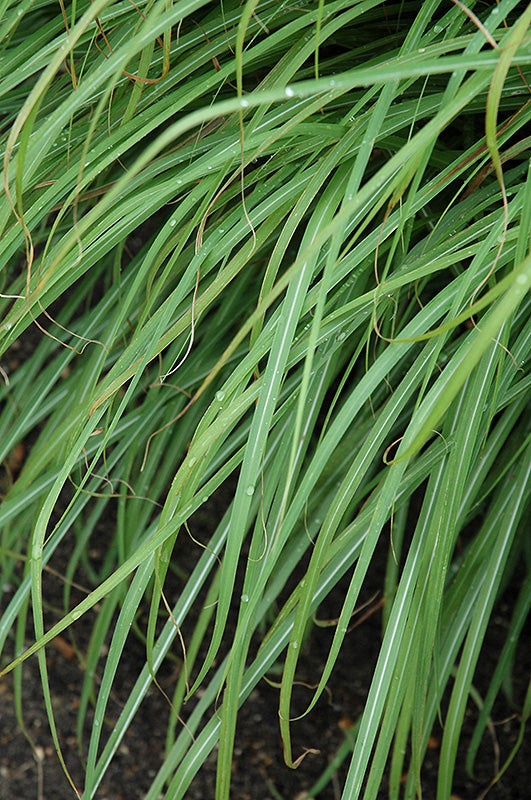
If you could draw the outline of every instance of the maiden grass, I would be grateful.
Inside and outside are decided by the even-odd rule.
[[[14,371],[3,365],[0,453],[6,463],[19,441],[34,441],[19,473],[6,472],[0,512],[2,575],[17,587],[0,620],[4,672],[38,653],[47,712],[60,759],[45,657],[45,644],[99,602],[78,716],[79,737],[90,702],[95,704],[82,798],[92,798],[121,740],[187,618],[197,620],[172,703],[165,755],[146,798],[182,798],[213,747],[219,742],[217,799],[229,798],[234,735],[239,707],[279,659],[284,663],[279,705],[285,760],[294,767],[302,754],[291,745],[291,695],[303,639],[316,608],[345,574],[352,576],[326,663],[307,712],[334,677],[333,669],[379,541],[388,541],[380,654],[366,704],[342,759],[353,750],[342,798],[375,798],[390,764],[389,797],[420,795],[424,754],[447,686],[450,690],[439,762],[438,800],[449,799],[464,715],[493,607],[520,565],[530,572],[525,527],[531,455],[529,420],[531,172],[528,167],[531,8],[506,0],[468,16],[460,5],[429,2],[390,6],[377,0],[300,2],[191,0],[133,3],[97,0],[69,5],[3,0],[0,81],[4,193],[0,199],[1,353],[22,336],[36,344]],[[162,591],[190,517],[232,478],[238,480],[230,507],[205,544],[172,609]],[[140,606],[149,608],[145,666],[105,746],[100,743],[107,702]],[[71,553],[66,578],[73,581],[81,564],[92,582],[91,593],[76,606],[65,583],[65,616],[51,626],[45,622],[42,574],[59,547]],[[530,603],[523,589],[467,756],[470,771],[496,694],[510,681],[512,657]],[[91,567],[86,553],[112,502],[117,504],[116,524],[101,568]],[[184,699],[201,687],[202,695],[182,728],[178,718]],[[309,552],[307,571],[287,599],[284,591]],[[34,643],[23,641],[26,615],[33,618]],[[230,609],[239,610],[235,627],[227,627]]]

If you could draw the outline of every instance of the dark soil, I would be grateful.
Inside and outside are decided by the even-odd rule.
[[[313,747],[320,753],[307,755],[297,770],[288,769],[283,763],[278,724],[278,691],[264,680],[257,686],[241,710],[235,747],[231,798],[239,800],[295,800],[313,785],[345,739],[345,733],[362,711],[378,653],[381,617],[376,611],[349,633],[330,683],[330,689],[310,715],[293,724],[294,755]],[[0,800],[31,798],[39,800],[69,800],[76,796],[59,765],[48,726],[36,658],[31,659],[24,665],[23,690],[24,722],[34,749],[19,727],[14,708],[12,674],[0,679]],[[128,732],[97,793],[98,800],[139,800],[144,797],[162,760],[169,707],[161,692],[153,686]],[[89,638],[94,617],[88,614],[46,652],[60,746],[68,769],[77,787],[83,787],[83,768],[76,733],[76,714],[84,671],[71,645],[75,644],[81,651]],[[517,714],[502,695],[495,706],[493,716],[494,738],[485,735],[477,758],[475,781],[463,769],[467,745],[478,711],[470,704],[462,739],[453,789],[456,800],[477,800],[493,778],[496,747],[502,764],[516,742],[520,722]],[[331,638],[331,628],[316,627],[300,660],[299,681],[294,693],[294,714],[303,709],[312,692],[304,686],[317,683]],[[527,737],[512,765],[486,796],[491,800],[528,800],[531,796],[531,739]],[[474,686],[484,696],[504,642],[514,596],[514,587],[503,599],[494,616]],[[109,708],[109,719],[118,717],[122,703],[144,663],[144,646],[132,635]],[[213,800],[215,793],[216,751],[212,753],[185,795],[192,800]],[[514,700],[521,708],[531,669],[531,653],[524,636],[515,663]],[[436,732],[423,769],[423,797],[436,798],[438,743]],[[348,757],[333,779],[318,796],[322,800],[339,799],[348,768]],[[319,618],[335,618],[342,602],[342,589],[339,585],[319,610]],[[62,587],[60,580],[48,575],[48,600],[60,607]],[[160,676],[162,688],[171,695],[176,673],[169,670]],[[81,750],[84,754],[90,728],[90,713]],[[379,797],[388,797],[384,784]],[[369,584],[367,599],[372,595]]]

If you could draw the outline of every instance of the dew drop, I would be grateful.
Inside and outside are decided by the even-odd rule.
[[[241,602],[243,603],[247,603],[249,600],[249,598],[247,594],[243,594],[241,597]]]
[[[246,99],[241,99],[240,102],[240,106],[243,107],[248,107],[249,103]]]
[[[294,90],[290,87],[286,87],[285,90],[285,96],[289,98],[294,96]]]
[[[171,221],[170,219],[170,226],[172,227],[176,225],[176,220],[172,219]]]
[[[193,456],[189,459],[188,464],[188,466],[191,467],[193,467],[196,462],[197,459]]]
[[[255,488],[253,485],[249,485],[246,489],[245,491],[248,496],[252,496],[254,494]]]
[[[292,649],[298,649],[299,645],[299,643],[295,641],[296,642],[292,642],[291,645]]]
[[[215,396],[218,401],[221,402],[223,401],[225,396],[225,392],[221,390],[217,392]]]
[[[436,33],[440,33],[443,29],[440,25],[436,24],[435,26],[434,24],[433,31]]]
[[[420,53],[424,53],[425,52],[425,48],[419,48],[418,52]]]

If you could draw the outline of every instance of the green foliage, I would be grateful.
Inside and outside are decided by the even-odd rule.
[[[507,0],[468,16],[460,4],[338,0],[156,1],[86,0],[66,5],[34,0],[3,0],[0,81],[4,192],[0,200],[1,354],[27,331],[42,331],[29,357],[10,374],[3,368],[0,450],[6,464],[20,441],[33,442],[19,475],[6,474],[0,516],[2,573],[15,582],[20,558],[27,566],[0,621],[0,643],[7,654],[21,651],[28,612],[33,620],[34,642],[3,668],[19,670],[23,660],[38,652],[45,700],[59,755],[44,646],[99,602],[77,722],[80,733],[90,702],[96,703],[82,798],[92,798],[122,738],[187,618],[196,620],[186,665],[176,686],[164,763],[146,798],[180,799],[218,741],[217,799],[228,799],[237,710],[253,688],[281,659],[280,726],[287,764],[297,764],[290,737],[291,695],[304,635],[317,607],[345,574],[352,576],[325,665],[307,711],[334,679],[333,669],[380,540],[389,542],[380,654],[364,711],[336,764],[353,752],[342,798],[375,798],[390,764],[390,798],[420,795],[422,761],[447,688],[437,799],[448,800],[466,705],[493,607],[520,564],[526,576],[468,755],[470,771],[497,692],[509,681],[516,642],[530,607],[530,551],[524,534],[531,456],[529,412],[531,329],[531,172],[528,168],[531,66],[530,6]],[[232,475],[236,488],[229,509],[203,546],[173,608],[166,607],[163,586],[187,522]],[[105,746],[100,739],[110,692],[140,608],[148,608],[145,666]],[[69,581],[82,563],[93,582],[90,594],[73,606],[65,589],[65,616],[47,628],[42,575],[67,545]],[[90,566],[87,555],[95,530],[113,503],[118,512],[102,566]],[[184,698],[203,688],[183,728],[176,720]],[[406,785],[400,784],[408,741],[410,756]],[[105,663],[99,663],[102,642],[110,645]]]

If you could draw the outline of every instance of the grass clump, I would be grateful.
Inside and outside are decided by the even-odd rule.
[[[1,352],[38,329],[30,355],[14,370],[3,367],[0,444],[6,469],[0,513],[2,573],[17,587],[0,621],[5,671],[37,652],[50,725],[59,751],[45,655],[50,640],[99,603],[79,710],[79,731],[91,702],[95,705],[82,798],[92,798],[127,728],[188,618],[196,627],[174,696],[165,759],[145,798],[182,798],[213,747],[219,743],[216,798],[229,798],[237,710],[278,659],[283,663],[279,710],[285,761],[295,767],[301,755],[291,744],[291,699],[303,637],[318,606],[345,574],[351,577],[329,652],[307,711],[334,680],[333,669],[381,538],[388,542],[380,654],[364,711],[357,723],[342,798],[376,798],[386,769],[390,798],[420,796],[422,765],[431,731],[442,713],[444,728],[439,757],[437,799],[449,798],[463,719],[489,622],[501,591],[518,579],[522,587],[467,756],[470,770],[497,693],[510,679],[513,654],[531,601],[529,544],[525,526],[531,457],[529,418],[531,175],[529,157],[531,7],[508,0],[469,12],[461,3],[314,2],[181,0],[133,3],[104,0],[66,4],[3,0],[0,78],[4,192],[0,202]],[[208,534],[172,608],[163,590],[188,521],[230,478],[236,487],[227,512]],[[139,611],[146,608],[145,666],[105,744],[100,740],[109,696]],[[82,569],[92,582],[90,593],[76,605],[65,588],[65,614],[48,626],[42,576],[60,548],[69,552],[68,582]],[[116,513],[104,560],[94,567],[88,555],[98,522]],[[183,728],[177,721],[183,700],[203,689]],[[20,471],[8,467],[20,442],[32,442]],[[33,642],[24,640],[27,615],[33,620]],[[529,692],[520,711],[523,726],[531,708]],[[104,664],[99,661],[103,641],[110,647]]]

